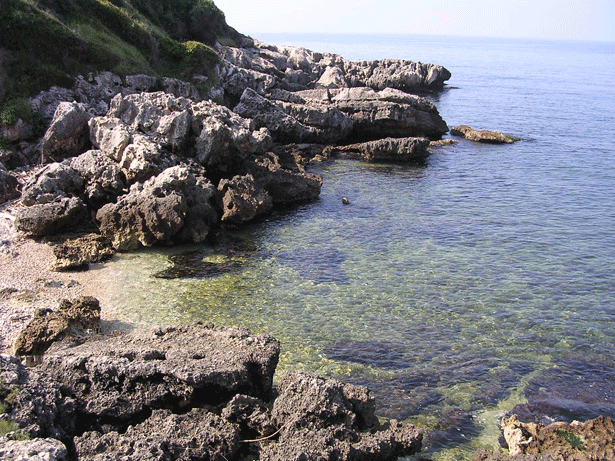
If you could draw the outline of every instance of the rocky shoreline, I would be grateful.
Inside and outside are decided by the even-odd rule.
[[[274,389],[273,378],[280,348],[274,337],[199,323],[124,335],[99,336],[101,311],[99,301],[77,295],[98,296],[94,275],[79,271],[111,257],[115,251],[130,251],[145,246],[203,242],[217,226],[245,224],[280,207],[317,199],[323,179],[306,171],[309,164],[337,157],[373,162],[421,163],[429,154],[430,141],[438,142],[449,129],[432,102],[419,94],[441,90],[451,74],[441,66],[396,60],[350,62],[337,55],[243,39],[240,47],[215,45],[221,60],[214,71],[215,81],[206,86],[174,79],[137,75],[121,77],[108,72],[78,78],[72,88],[53,88],[29,100],[33,110],[46,124],[44,136],[37,138],[34,127],[21,120],[0,129],[9,146],[0,148],[0,240],[2,349],[35,358],[36,367],[28,368],[12,355],[0,355],[3,411],[0,421],[10,429],[0,440],[2,459],[19,459],[33,450],[46,459],[349,459],[395,459],[420,451],[423,430],[396,421],[380,422],[374,413],[374,402],[367,389],[300,373],[288,373]],[[522,438],[511,457],[482,451],[474,456],[476,460],[611,459],[613,442],[612,423],[607,417],[599,422],[606,441],[592,452],[580,450],[572,437],[562,453],[551,455]],[[16,335],[32,319],[28,326],[31,342]],[[530,430],[517,426],[509,434],[526,434]],[[465,128],[458,131],[470,140],[472,135]],[[503,137],[480,142],[509,142]],[[565,427],[564,432],[576,435],[575,428]]]

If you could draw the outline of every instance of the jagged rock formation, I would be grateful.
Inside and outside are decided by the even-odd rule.
[[[289,459],[392,460],[417,453],[421,449],[422,430],[393,421],[381,424],[374,413],[375,402],[366,388],[301,373],[286,373],[276,391],[273,387],[273,376],[279,355],[279,342],[267,335],[255,335],[246,330],[193,323],[187,325],[108,337],[95,336],[85,340],[68,338],[51,346],[35,368],[26,368],[14,357],[0,356],[3,404],[6,392],[19,397],[6,400],[7,415],[23,434],[35,437],[40,456],[62,458],[64,445],[75,459],[104,460],[129,456],[135,460],[178,459],[252,459],[285,460]],[[0,438],[0,453],[14,450],[14,443]]]
[[[336,54],[315,52],[299,47],[269,45],[255,40],[253,46],[238,48],[216,45],[216,49],[224,61],[224,65],[220,75],[222,85],[230,95],[239,98],[247,87],[262,94],[274,89],[282,89],[290,91],[298,91],[315,88],[337,88],[368,87],[378,91],[388,88],[395,88],[409,93],[430,91],[442,89],[446,80],[450,79],[451,75],[449,71],[441,66],[404,60],[356,61],[349,61]]]

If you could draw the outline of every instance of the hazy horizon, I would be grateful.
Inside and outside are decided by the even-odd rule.
[[[414,0],[356,0],[352,2],[334,2],[322,0],[294,4],[277,0],[258,2],[243,0],[214,0],[215,4],[225,13],[227,23],[242,33],[258,37],[259,33],[292,33],[391,34],[434,35],[469,37],[521,38],[615,42],[615,0],[594,0],[590,1],[568,0],[514,0],[502,3],[491,0],[433,0],[429,2]]]

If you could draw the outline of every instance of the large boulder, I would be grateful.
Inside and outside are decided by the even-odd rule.
[[[15,355],[20,356],[40,356],[55,342],[69,336],[84,336],[100,329],[100,306],[98,300],[92,297],[81,297],[72,301],[62,300],[58,308],[54,311],[46,309],[40,309],[36,311],[32,320],[20,333],[14,345]]]
[[[44,159],[50,159],[54,161],[60,161],[65,158],[75,156],[81,154],[87,147],[90,144],[88,123],[90,116],[83,105],[75,102],[61,102],[57,108],[50,126],[46,132],[42,141],[41,152]]]
[[[276,153],[270,152],[264,155],[256,157],[251,162],[246,165],[246,169],[255,177],[260,187],[270,195],[274,204],[286,204],[296,202],[310,201],[315,199],[319,196],[323,181],[321,176],[300,171],[294,171],[286,165],[282,165],[283,160]]]
[[[448,131],[448,127],[439,114],[435,105],[426,99],[415,95],[410,95],[394,89],[386,89],[377,92],[369,88],[351,88],[339,90],[328,90],[332,96],[331,103],[341,111],[349,116],[353,122],[353,129],[351,136],[356,139],[365,141],[389,137],[426,137],[432,139],[438,139]],[[309,95],[313,97],[314,91]]]
[[[193,408],[218,405],[226,402],[239,393],[267,400],[271,398],[273,375],[279,356],[279,342],[267,335],[255,335],[244,329],[233,329],[192,323],[186,325],[118,336],[93,338],[80,345],[57,343],[48,350],[39,367],[73,393],[84,405],[85,414],[93,421],[102,421],[118,430],[124,429],[133,421],[137,421],[157,409],[168,409],[178,413],[183,408]]]
[[[51,202],[41,204],[37,204],[27,207],[19,208],[16,213],[15,228],[29,236],[34,238],[62,232],[76,227],[80,225],[88,215],[86,205],[80,198],[74,197],[58,197]]]
[[[168,169],[142,184],[138,183],[132,186],[129,193],[123,196],[115,203],[110,203],[99,209],[96,216],[102,235],[111,240],[115,249],[122,251],[131,250],[144,246],[150,246],[156,243],[166,243],[175,241],[196,243],[204,240],[210,228],[217,220],[217,214],[212,205],[215,201],[215,188],[209,181],[200,176],[194,174],[188,166],[177,166]]]
[[[76,157],[65,160],[63,163],[77,173],[84,180],[85,184],[83,195],[90,206],[96,209],[101,207],[105,204],[114,201],[118,196],[123,195],[126,187],[126,178],[120,167],[100,150],[90,150]]]

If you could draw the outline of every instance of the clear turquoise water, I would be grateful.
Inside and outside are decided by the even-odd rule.
[[[270,333],[282,341],[281,370],[302,369],[371,386],[379,401],[379,415],[416,422],[431,432],[425,452],[435,460],[464,459],[477,447],[498,447],[498,418],[527,399],[528,386],[550,391],[548,377],[556,371],[566,378],[602,391],[602,410],[615,408],[615,396],[603,372],[613,368],[615,352],[615,209],[615,157],[611,138],[615,120],[615,44],[417,37],[349,36],[259,36],[268,43],[301,45],[314,50],[336,52],[350,59],[405,58],[442,64],[453,73],[448,89],[431,97],[450,126],[465,124],[478,128],[497,129],[525,139],[507,146],[479,145],[463,141],[454,146],[434,149],[425,166],[370,165],[352,161],[337,161],[312,168],[325,178],[319,201],[273,215],[242,230],[222,231],[218,244],[176,249],[159,249],[121,256],[100,270],[107,279],[117,317],[116,327],[143,328],[198,319]],[[232,264],[232,270],[220,275],[167,280],[154,276],[172,265],[170,255],[190,250],[197,253],[193,260]],[[341,205],[343,195],[351,200],[348,206]]]

